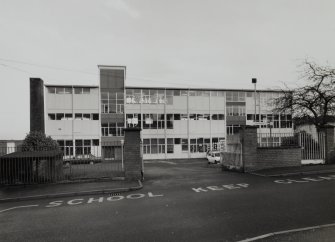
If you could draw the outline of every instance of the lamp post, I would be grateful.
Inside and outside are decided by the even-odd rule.
[[[256,122],[256,88],[257,78],[252,78],[252,82],[254,85],[254,122]]]

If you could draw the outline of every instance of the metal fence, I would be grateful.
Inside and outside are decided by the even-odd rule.
[[[258,147],[288,147],[299,146],[299,133],[295,133],[291,132],[293,133],[258,133],[257,136],[257,143]]]
[[[61,147],[59,151],[51,150],[47,147],[39,148],[35,148],[30,151],[21,146],[17,147],[0,147],[0,184],[21,184],[44,183],[57,182],[69,180],[84,179],[96,179],[118,177],[124,177],[123,152],[123,144],[120,142],[106,143],[102,146],[78,147],[73,148],[69,147]]]

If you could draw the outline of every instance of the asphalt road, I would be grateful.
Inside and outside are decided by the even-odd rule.
[[[332,223],[335,223],[335,174],[330,174],[276,178],[261,177],[230,172],[223,172],[217,167],[207,165],[205,161],[191,161],[150,162],[145,164],[145,178],[143,190],[126,193],[101,196],[76,197],[30,201],[1,204],[0,223],[0,241],[237,241],[273,232]]]

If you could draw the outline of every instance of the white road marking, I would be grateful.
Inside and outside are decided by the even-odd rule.
[[[239,242],[249,242],[254,241],[265,238],[277,235],[293,233],[298,232],[310,230],[324,228],[328,227],[332,227],[335,226],[335,223],[331,223],[333,224],[317,225],[319,226],[306,227],[297,229],[287,230],[276,232],[266,234],[258,236],[252,238],[248,238],[244,240],[238,241]]]
[[[231,184],[216,186],[208,186],[203,188],[201,187],[196,188],[192,188],[193,191],[198,193],[201,192],[208,192],[209,190],[214,191],[230,190],[244,188],[248,188],[249,186],[249,184],[245,183],[241,183],[237,184]]]
[[[81,198],[77,198],[69,200],[59,200],[50,202],[44,207],[49,208],[57,207],[63,205],[67,205],[74,206],[82,204],[103,203],[107,201],[109,202],[113,202],[122,200],[127,199],[133,200],[145,198],[145,197],[150,198],[162,197],[165,195],[161,194],[155,194],[151,192],[146,193],[148,194],[136,193],[125,195],[117,195],[105,197],[106,196],[96,197],[91,197],[87,199]]]
[[[11,210],[20,208],[35,207],[40,206],[38,205],[27,205],[25,206],[20,206],[8,208],[9,209],[0,210],[0,213]]]
[[[312,177],[306,177],[298,179],[290,179],[276,180],[273,182],[280,184],[285,184],[300,183],[317,182],[324,181],[335,180],[335,175],[331,175],[327,176],[319,176],[311,178]]]

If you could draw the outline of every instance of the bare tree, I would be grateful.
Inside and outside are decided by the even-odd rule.
[[[274,112],[292,112],[294,120],[303,120],[314,124],[318,130],[326,125],[332,116],[333,118],[335,114],[335,69],[328,66],[320,66],[313,62],[306,59],[301,65],[302,73],[301,78],[307,83],[303,86],[299,86],[295,88],[288,88],[282,89],[282,95],[274,100],[275,106]]]

